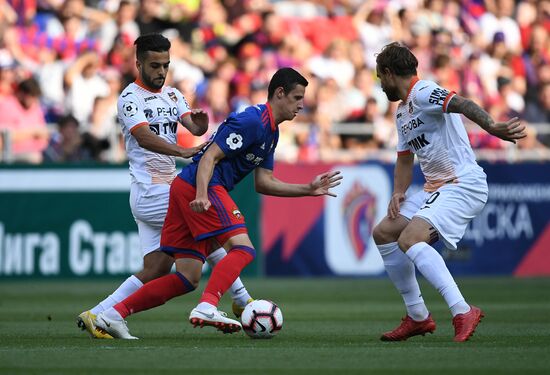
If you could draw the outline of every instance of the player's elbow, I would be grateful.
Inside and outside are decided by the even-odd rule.
[[[255,191],[258,193],[266,195],[270,195],[271,191],[269,183],[266,179],[258,178],[256,178],[254,182],[255,184]]]
[[[262,194],[266,194],[267,191],[264,186],[260,183],[256,182],[255,185],[255,191],[258,193]]]

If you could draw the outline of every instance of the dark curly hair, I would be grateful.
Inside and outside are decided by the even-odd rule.
[[[379,71],[382,72],[387,68],[393,73],[400,76],[409,76],[417,74],[418,60],[410,50],[406,47],[397,42],[393,42],[383,47],[381,52],[376,57],[377,66]]]
[[[134,43],[136,47],[136,56],[139,61],[143,61],[146,57],[147,51],[162,52],[168,51],[171,47],[171,42],[165,37],[161,34],[157,33],[151,33],[140,36],[136,39]]]

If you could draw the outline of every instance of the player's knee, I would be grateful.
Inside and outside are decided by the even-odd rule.
[[[374,241],[378,245],[384,244],[384,238],[383,231],[379,224],[375,226],[372,233]]]
[[[394,239],[392,233],[389,229],[382,221],[381,223],[380,223],[374,227],[373,232],[373,238],[376,244],[379,245],[395,242],[395,237]]]
[[[398,245],[401,250],[405,252],[417,242],[419,242],[414,240],[414,238],[405,234],[402,234],[398,239]]]
[[[200,276],[195,275],[176,271],[175,273],[179,278],[185,285],[188,292],[195,290],[199,285],[200,280]]]
[[[164,253],[157,251],[155,251],[148,254],[144,257],[143,270],[139,272],[146,280],[145,282],[164,276],[170,273],[172,266],[174,261],[173,258]]]
[[[176,274],[180,275],[180,278],[185,279],[187,284],[189,288],[195,289],[198,287],[202,274],[202,262],[194,259],[185,258],[181,258],[176,261]]]
[[[192,278],[188,278],[188,280],[193,289],[193,290],[197,288],[198,288],[200,282],[200,278],[190,277]]]
[[[144,269],[134,275],[144,284],[167,274],[169,272],[161,272],[157,269],[153,268],[145,268],[144,266]]]
[[[401,250],[406,252],[410,248],[414,245],[418,243],[423,242],[430,243],[430,237],[434,234],[437,235],[436,231],[431,233],[433,234],[431,235],[429,231],[423,230],[423,226],[413,225],[414,222],[406,226],[406,228],[401,232],[397,241],[399,246]]]
[[[145,265],[142,272],[148,280],[149,281],[166,275],[170,272],[170,268],[163,267],[159,265],[153,265],[155,264],[151,265]]]

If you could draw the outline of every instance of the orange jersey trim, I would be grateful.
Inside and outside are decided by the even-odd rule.
[[[190,111],[183,113],[180,117],[180,119],[182,119],[188,115],[191,114],[191,111]]]
[[[419,81],[419,77],[417,76],[413,76],[410,82],[406,98],[405,102],[406,101],[407,101],[412,90],[415,84]]]
[[[134,131],[143,126],[145,126],[149,124],[148,122],[141,122],[143,123],[139,123],[130,129],[130,133],[133,134]]]
[[[450,179],[440,180],[435,180],[427,181],[424,185],[424,190],[427,192],[433,192],[437,190],[443,186],[447,184],[455,184],[459,182],[457,178],[455,177],[454,177]]]
[[[161,93],[162,90],[161,89],[157,90],[154,90],[146,86],[145,85],[140,79],[139,76],[134,82],[135,84],[148,91],[154,93]]]
[[[456,93],[455,91],[451,91],[447,96],[444,101],[443,106],[443,112],[446,113],[447,111],[447,106],[450,100]]]
[[[274,131],[276,130],[276,126],[274,121],[274,117],[273,117],[271,105],[270,106],[269,102],[266,102],[267,110],[268,108],[268,113],[270,121],[272,131]]]

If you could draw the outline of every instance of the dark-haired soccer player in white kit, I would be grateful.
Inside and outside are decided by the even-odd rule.
[[[449,249],[456,250],[470,220],[482,211],[488,197],[488,189],[485,172],[477,163],[460,116],[462,114],[492,135],[514,143],[525,136],[525,128],[516,117],[506,122],[495,122],[489,114],[472,101],[447,90],[431,81],[421,80],[417,77],[418,61],[409,49],[397,43],[390,43],[377,56],[377,72],[382,88],[391,102],[400,101],[396,114],[396,122],[398,133],[397,159],[394,174],[394,186],[386,217],[374,228],[373,236],[384,262],[387,273],[405,301],[407,315],[397,328],[380,336],[382,341],[400,341],[416,335],[423,335],[435,331],[436,325],[423,300],[415,274],[415,267],[441,294],[450,308],[455,330],[454,341],[460,342],[468,340],[483,316],[481,309],[466,302],[441,256],[431,245],[440,238]],[[414,155],[416,155],[426,181],[423,190],[412,194],[406,192],[412,181]]]
[[[179,122],[194,135],[199,136],[204,134],[208,127],[208,115],[201,109],[191,109],[185,98],[177,89],[164,85],[170,62],[169,50],[171,46],[170,41],[160,34],[148,34],[139,37],[135,42],[138,74],[137,80],[126,87],[118,98],[118,118],[122,128],[129,160],[131,180],[130,206],[137,225],[144,262],[143,269],[127,279],[109,296],[94,307],[80,314],[77,319],[78,326],[96,338],[113,338],[95,326],[96,315],[122,301],[149,281],[168,274],[174,262],[174,258],[163,252],[159,251],[161,232],[168,207],[170,186],[176,175],[175,157],[189,158],[198,152],[203,145],[187,149],[177,145],[176,136]],[[229,290],[234,301],[233,310],[235,314],[239,315],[251,298],[240,279],[237,279]],[[225,249],[221,248],[208,255],[207,261],[213,266],[226,255]]]

